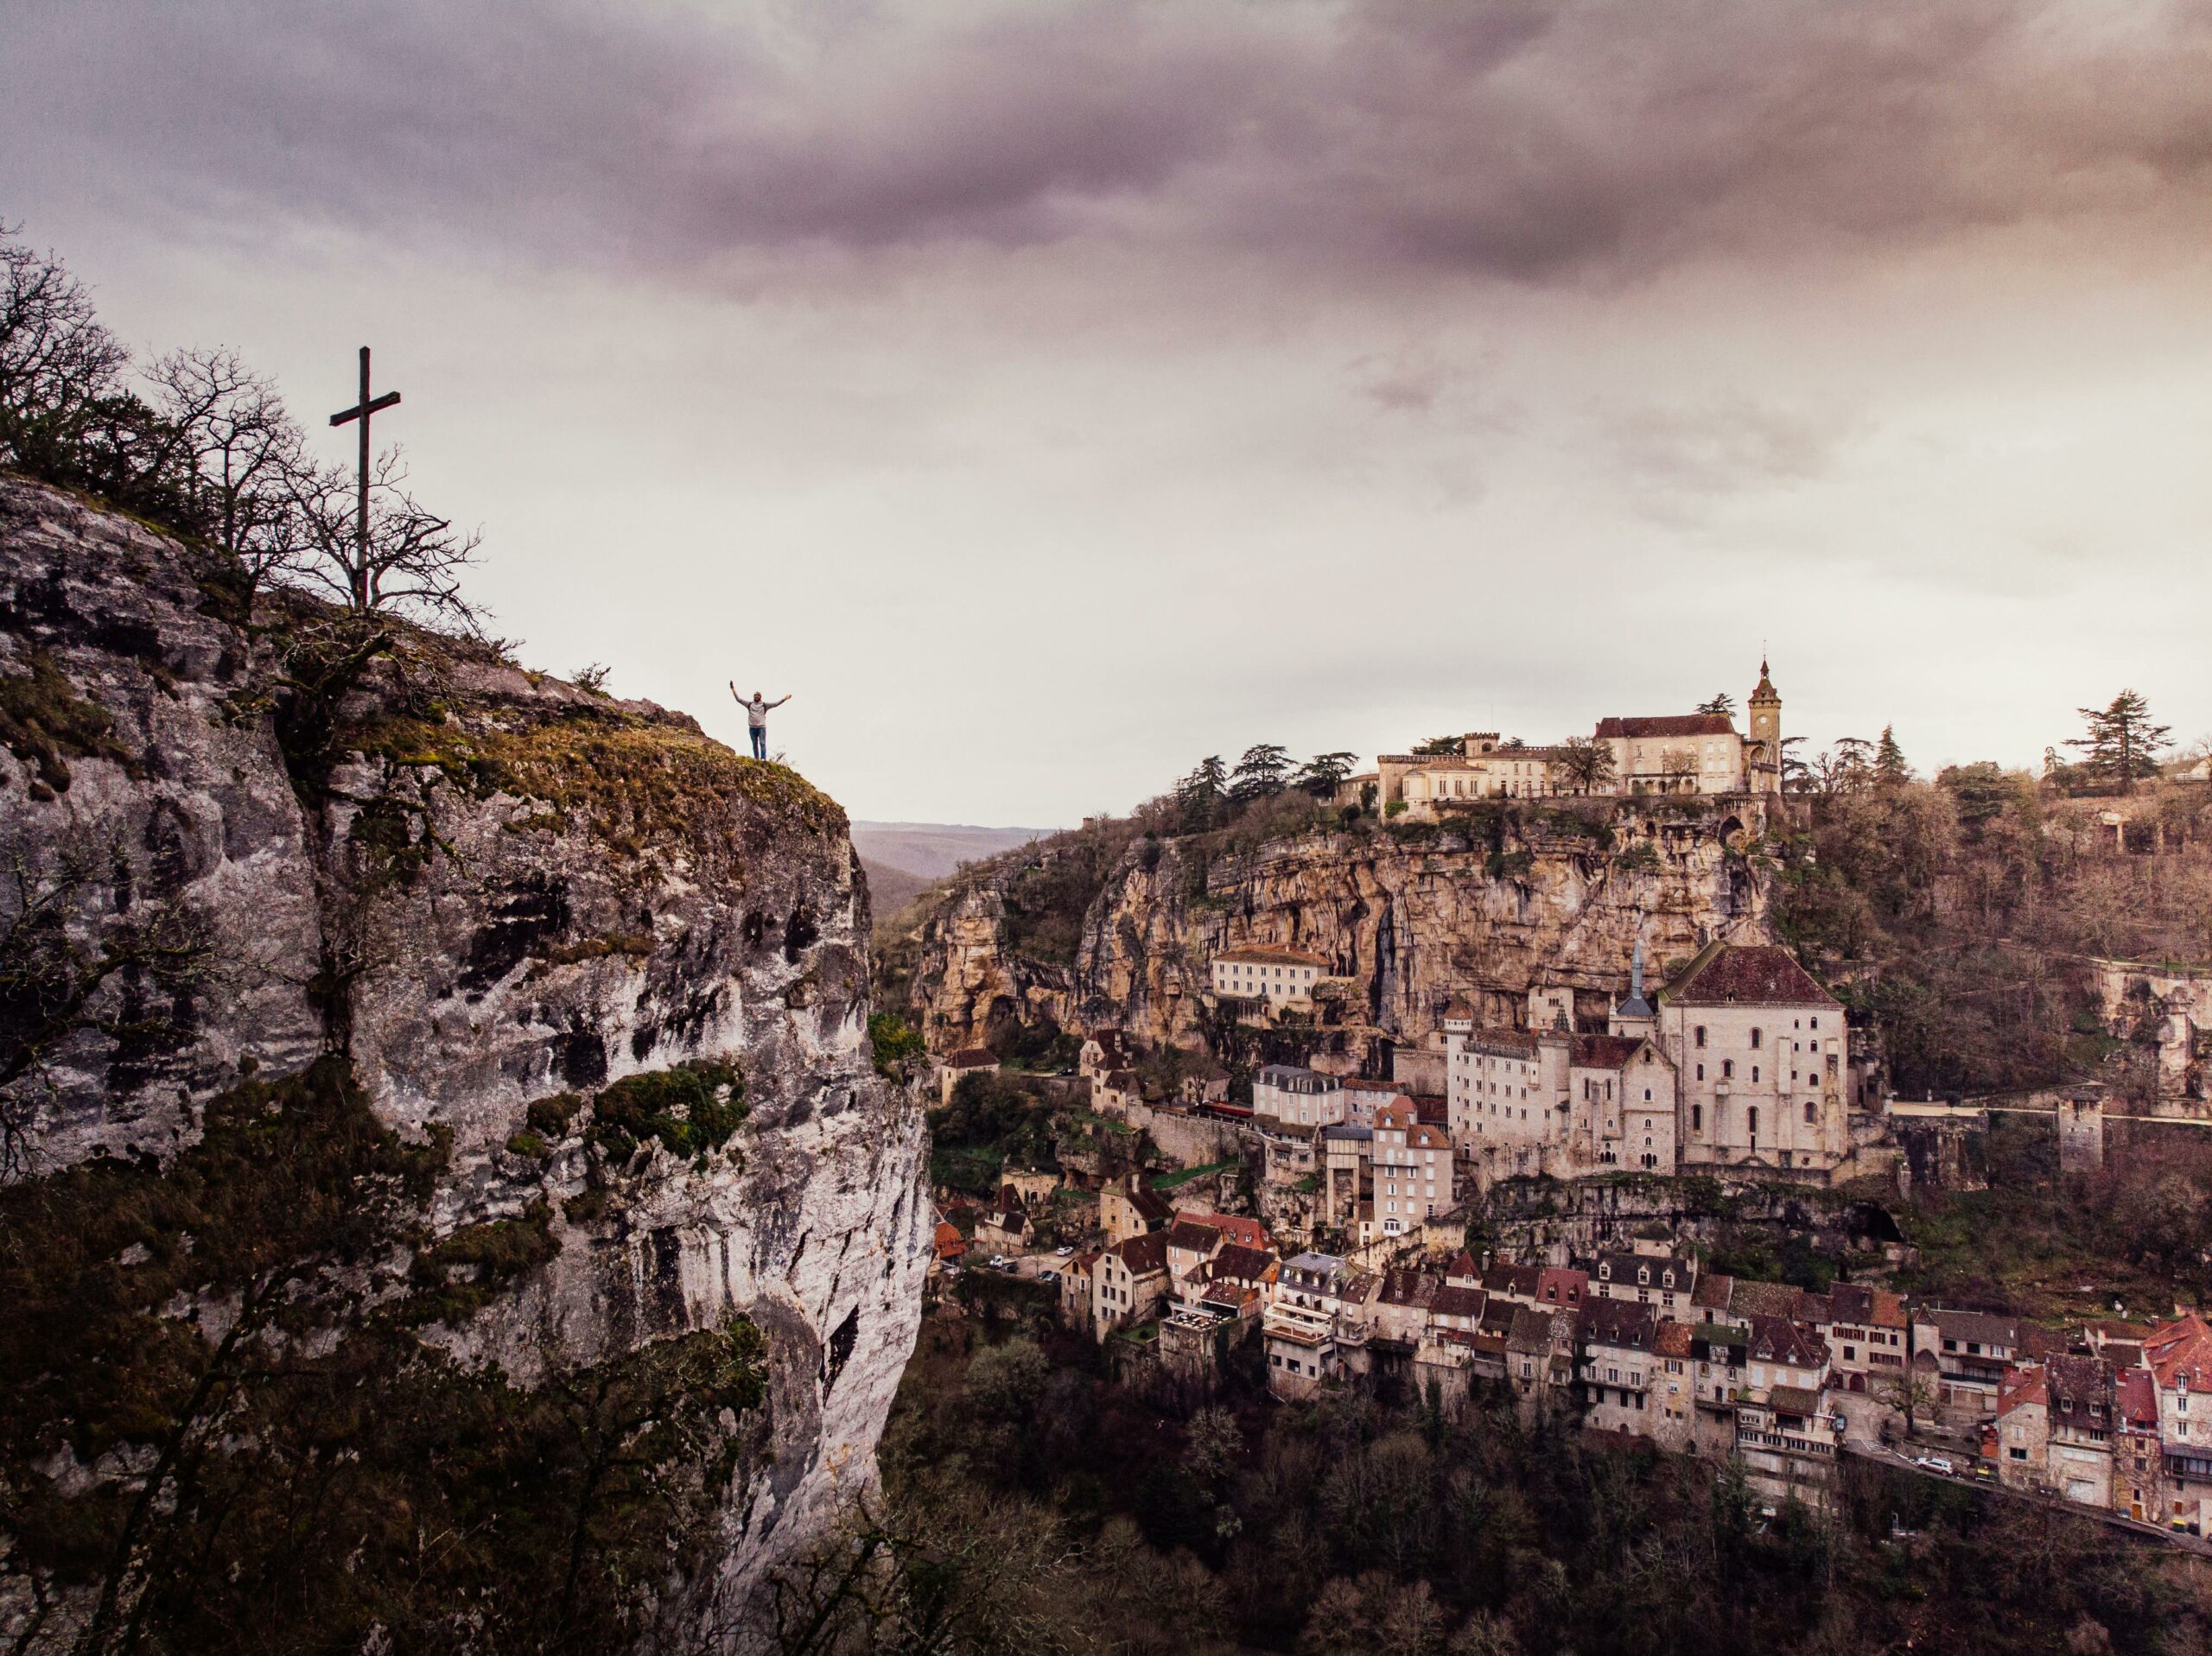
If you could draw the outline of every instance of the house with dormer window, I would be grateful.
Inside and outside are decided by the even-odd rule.
[[[1663,1253],[1604,1253],[1586,1266],[1590,1293],[1598,1298],[1625,1300],[1652,1306],[1662,1318],[1687,1316],[1695,1291],[1697,1267],[1694,1258]]]

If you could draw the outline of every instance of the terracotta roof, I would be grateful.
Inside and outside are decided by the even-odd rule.
[[[1446,1280],[1458,1279],[1471,1282],[1480,1281],[1480,1273],[1471,1252],[1463,1248],[1446,1267]]]
[[[2162,1389],[2172,1389],[2185,1382],[2190,1390],[2212,1389],[2212,1331],[2194,1310],[2174,1321],[2158,1326],[2145,1342],[2145,1360]]]
[[[1814,980],[1787,949],[1775,945],[1739,945],[1722,943],[1706,947],[1662,993],[1665,1001],[1675,1006],[1802,1006],[1840,1008],[1841,1005]]]
[[[1224,1234],[1216,1229],[1185,1222],[1179,1215],[1178,1220],[1164,1233],[1171,1247],[1210,1255],[1224,1243]]]
[[[957,1228],[948,1221],[940,1221],[935,1228],[933,1239],[935,1252],[939,1259],[957,1258],[966,1251],[968,1244]]]
[[[1221,951],[1214,958],[1217,960],[1256,964],[1310,966],[1325,969],[1331,963],[1325,956],[1295,949],[1269,946],[1242,946]]]
[[[2131,1429],[2155,1433],[2159,1430],[2155,1379],[2150,1369],[2132,1367],[2120,1372],[2118,1386],[2118,1407],[2122,1418]]]
[[[1449,1105],[1447,1097],[1427,1094],[1414,1094],[1413,1101],[1422,1124],[1449,1128]]]
[[[1736,1278],[1723,1273],[1706,1273],[1700,1280],[1693,1296],[1693,1305],[1702,1309],[1726,1311],[1731,1309]]]
[[[1595,739],[1622,738],[1662,738],[1732,734],[1735,732],[1730,717],[1721,714],[1687,714],[1637,717],[1608,716],[1600,720],[1594,731]]]
[[[994,1067],[1000,1063],[999,1056],[988,1047],[972,1046],[956,1050],[946,1056],[943,1062],[944,1068],[954,1069]]]
[[[2039,1367],[2008,1368],[2000,1380],[1996,1415],[2001,1419],[2022,1406],[2048,1405],[2049,1393],[2044,1371]]]
[[[1077,1254],[1063,1270],[1063,1274],[1090,1274],[1103,1254],[1103,1250],[1093,1250]]]
[[[1265,1249],[1268,1240],[1268,1233],[1260,1221],[1247,1216],[1230,1215],[1185,1209],[1177,1211],[1177,1223],[1205,1226],[1219,1231],[1232,1243],[1249,1248]]]
[[[1419,1123],[1411,1128],[1408,1140],[1409,1147],[1426,1148],[1445,1148],[1450,1145],[1449,1135],[1440,1128],[1426,1123]]]
[[[1692,1355],[1691,1344],[1692,1330],[1688,1324],[1669,1320],[1660,1323],[1654,1339],[1652,1349],[1655,1355],[1686,1360]]]
[[[1395,1082],[1354,1076],[1343,1077],[1341,1084],[1344,1090],[1381,1094],[1395,1097],[1403,1094],[1404,1089]]]
[[[1134,1191],[1125,1191],[1139,1216],[1148,1221],[1169,1221],[1173,1218],[1174,1209],[1162,1195],[1141,1183]]]
[[[1562,1267],[1542,1267],[1538,1273],[1537,1297],[1546,1305],[1554,1304],[1571,1309],[1581,1303],[1587,1287],[1588,1274],[1581,1270]]]

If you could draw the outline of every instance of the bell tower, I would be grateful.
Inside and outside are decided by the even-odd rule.
[[[1782,767],[1781,697],[1771,682],[1766,661],[1763,657],[1759,681],[1748,699],[1749,733],[1745,746],[1746,788],[1753,793],[1779,794],[1782,790]]]

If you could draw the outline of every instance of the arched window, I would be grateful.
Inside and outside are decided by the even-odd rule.
[[[1706,1026],[1700,1025],[1694,1027],[1694,1046],[1701,1049],[1706,1045],[1707,1037]]]
[[[1750,1031],[1750,1045],[1754,1050],[1759,1049],[1762,1044],[1763,1036],[1761,1029],[1755,1026]]]
[[[1751,1107],[1747,1112],[1747,1128],[1749,1139],[1754,1142],[1757,1139],[1758,1129],[1758,1110],[1757,1107]]]
[[[1725,1059],[1722,1063],[1722,1078],[1733,1078],[1733,1065],[1732,1059]]]

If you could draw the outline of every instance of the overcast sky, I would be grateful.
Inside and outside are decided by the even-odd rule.
[[[1047,825],[1132,804],[1212,752],[1397,749],[1434,733],[1488,727],[1553,740],[1606,714],[1677,712],[1723,688],[1743,700],[1768,649],[1789,734],[1897,734],[1922,768],[1984,756],[2028,765],[2124,685],[2140,688],[2184,741],[2211,733],[2212,3],[1573,3],[791,0],[791,3],[12,0],[0,13],[0,215],[65,256],[133,344],[228,343],[273,373],[312,424],[351,401],[359,343],[406,401],[378,430],[405,444],[425,498],[486,533],[478,593],[534,665],[610,664],[613,688],[683,708],[741,745],[725,680],[798,698],[772,717],[773,742],[860,817]]]

